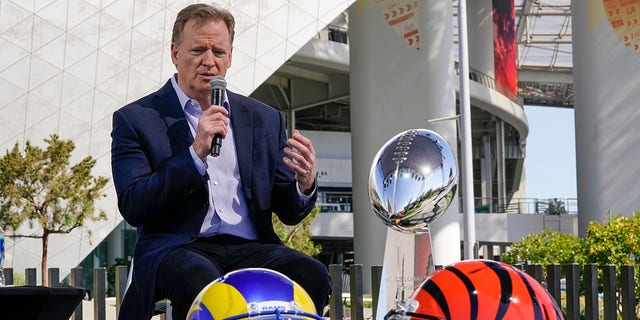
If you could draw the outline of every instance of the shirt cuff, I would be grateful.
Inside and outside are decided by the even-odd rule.
[[[205,175],[208,166],[206,161],[202,161],[197,154],[194,149],[193,146],[190,146],[189,149],[191,156],[196,167],[198,171],[201,175]]]
[[[301,190],[298,182],[296,182],[296,187],[299,198],[300,204],[303,205],[307,204],[310,199],[314,196],[317,191],[317,185],[318,184],[314,183],[314,188],[312,192],[308,195],[305,195]]]

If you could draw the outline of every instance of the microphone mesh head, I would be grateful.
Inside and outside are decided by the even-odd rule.
[[[225,90],[227,85],[225,78],[222,76],[215,76],[210,80],[210,84],[211,90],[218,89]]]

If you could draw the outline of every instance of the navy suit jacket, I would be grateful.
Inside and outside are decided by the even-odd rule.
[[[137,240],[134,251],[134,263],[132,281],[127,290],[122,306],[120,319],[145,319],[151,317],[155,300],[164,297],[154,297],[156,271],[162,259],[169,251],[192,241],[196,238],[209,206],[207,175],[200,175],[188,150],[194,139],[175,91],[169,80],[160,90],[123,107],[113,113],[112,148],[112,171],[121,215],[131,225],[137,228]],[[313,208],[315,197],[303,205],[299,200],[293,171],[282,161],[287,140],[284,117],[280,112],[256,100],[227,91],[242,187],[249,207],[249,213],[261,240],[270,243],[282,243],[274,232],[271,220],[272,212],[276,213],[282,222],[289,225],[299,223]]]

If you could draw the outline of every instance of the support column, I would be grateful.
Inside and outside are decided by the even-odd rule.
[[[487,75],[492,78],[495,78],[494,62],[493,31],[492,0],[472,0],[467,2],[468,31],[469,63],[469,67],[479,71]]]
[[[288,136],[290,137],[295,129],[296,115],[296,111],[292,109],[286,111],[288,117],[287,126]]]
[[[492,157],[491,136],[486,135],[482,137],[483,145],[483,152],[481,160],[481,203],[489,207],[491,212],[495,212],[492,203],[492,196],[493,192],[492,187],[493,177],[492,173],[493,165]]]
[[[496,118],[496,139],[495,148],[496,170],[497,194],[497,205],[501,211],[506,205],[506,188],[505,157],[504,126],[504,122],[502,119]]]
[[[109,265],[114,263],[116,258],[124,258],[123,243],[123,238],[122,234],[123,226],[124,222],[118,225],[110,234],[106,239],[107,243],[108,241],[107,259],[106,263]]]
[[[581,0],[572,2],[573,65],[575,100],[577,179],[577,189],[579,214],[578,219],[579,235],[584,236],[590,220],[602,221],[607,212],[629,215],[640,208],[640,198],[636,195],[640,187],[640,167],[637,163],[640,156],[640,131],[638,127],[640,116],[638,102],[640,98],[638,70],[640,70],[640,53],[639,44],[640,24],[633,22],[640,19],[640,1],[622,1]]]
[[[429,119],[453,116],[456,114],[451,39],[452,29],[451,25],[452,9],[450,1],[443,0],[409,1],[394,0],[380,1],[359,0],[350,9],[350,70],[352,149],[354,232],[355,261],[364,266],[365,291],[370,291],[370,266],[383,264],[386,235],[396,236],[397,232],[386,228],[371,210],[367,191],[369,174],[373,159],[381,146],[395,135],[408,129],[423,128],[437,132],[445,138],[455,152],[457,141],[455,121],[428,123]],[[447,212],[432,227],[431,237],[435,265],[444,265],[460,260],[460,238],[457,195]],[[405,12],[404,20],[392,18],[394,14],[392,8],[407,3],[418,5]]]

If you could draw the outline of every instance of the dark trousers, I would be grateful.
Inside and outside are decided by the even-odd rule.
[[[326,267],[316,259],[280,244],[270,244],[255,240],[250,240],[228,235],[217,235],[211,237],[201,238],[183,247],[175,249],[164,258],[159,267],[156,284],[156,299],[168,298],[171,302],[173,309],[172,315],[174,319],[185,319],[188,311],[193,301],[201,289],[217,278],[231,271],[243,268],[260,267],[277,271],[287,276],[304,288],[314,302],[317,311],[320,315],[327,303],[331,288],[331,281]]]

